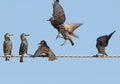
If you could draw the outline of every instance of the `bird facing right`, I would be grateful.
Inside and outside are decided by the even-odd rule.
[[[20,62],[23,62],[23,58],[24,54],[29,54],[27,53],[28,51],[28,43],[26,37],[30,35],[28,34],[22,33],[20,37],[21,38],[21,42],[19,50],[20,60]]]
[[[96,55],[101,54],[104,56],[108,56],[106,52],[105,51],[105,46],[106,48],[108,44],[110,39],[115,32],[114,30],[113,32],[108,35],[105,35],[98,37],[96,41],[97,41],[96,45],[97,51],[98,49],[98,54]]]

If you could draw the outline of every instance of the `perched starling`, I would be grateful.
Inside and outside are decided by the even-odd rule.
[[[40,45],[34,54],[33,57],[37,57],[43,54],[46,54],[49,58],[50,61],[52,61],[56,59],[56,57],[52,50],[50,48],[47,44],[46,41],[43,40],[39,43]]]
[[[62,7],[59,3],[59,0],[55,0],[57,1],[54,1],[53,8],[53,12],[52,17],[47,21],[50,21],[53,27],[57,29],[58,30],[58,34],[56,38],[60,37],[59,36],[60,31],[59,30],[59,25],[64,24],[64,23],[66,19],[64,11]]]
[[[3,50],[6,62],[7,61],[9,61],[11,55],[12,49],[12,43],[10,39],[10,38],[12,35],[13,34],[6,33],[4,36],[5,39],[3,45]]]
[[[108,44],[111,37],[115,32],[114,30],[113,32],[108,35],[105,35],[98,37],[96,41],[97,41],[96,45],[97,51],[98,49],[98,54],[96,55],[101,54],[104,56],[104,55],[108,56],[106,52],[105,51],[105,46],[106,48]]]
[[[26,37],[27,36],[29,36],[29,34],[22,33],[20,37],[21,38],[21,42],[19,50],[20,60],[20,62],[23,62],[23,58],[24,54],[29,54],[27,53],[28,49],[28,43]]]
[[[66,42],[66,40],[69,40],[70,41],[72,46],[74,45],[74,41],[73,43],[71,36],[78,38],[80,38],[74,33],[74,29],[75,31],[80,25],[81,27],[82,23],[69,23],[65,24],[58,26],[60,27],[60,31],[62,35],[65,40],[63,44],[60,45],[64,45]]]

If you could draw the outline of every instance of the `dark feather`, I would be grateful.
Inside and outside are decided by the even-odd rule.
[[[21,42],[19,50],[20,60],[20,62],[23,62],[23,58],[24,54],[29,54],[27,53],[28,49],[28,43],[26,37],[26,36],[30,36],[24,33],[22,33],[20,37],[21,38]]]
[[[98,41],[101,46],[105,46],[105,48],[108,44],[111,37],[115,32],[116,31],[113,32],[108,35],[104,35],[97,38],[97,43]]]
[[[53,12],[54,22],[55,24],[60,25],[64,23],[66,19],[64,11],[62,7],[58,2],[54,2],[53,7]]]
[[[105,51],[105,46],[106,48],[108,44],[111,37],[115,32],[114,30],[113,32],[108,35],[104,35],[97,38],[96,48],[98,49],[98,53],[100,53],[104,55],[107,55]]]
[[[60,1],[54,1],[53,8],[53,12],[52,17],[47,21],[50,21],[53,27],[57,29],[59,32],[59,27],[58,26],[64,23],[66,19],[64,11],[61,5],[58,3]]]
[[[56,59],[56,57],[52,50],[51,50],[45,41],[41,41],[40,45],[36,51],[34,55],[34,57],[37,57],[44,53],[47,55],[48,55],[50,61],[52,61]],[[43,42],[43,43],[42,44],[42,42]]]

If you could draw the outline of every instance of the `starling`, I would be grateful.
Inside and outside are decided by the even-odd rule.
[[[65,40],[66,41],[62,44],[60,45],[64,45],[65,44],[67,39],[70,41],[72,46],[74,45],[74,43],[71,38],[71,36],[73,36],[77,38],[79,37],[72,32],[81,25],[83,24],[77,23],[72,23],[64,24],[66,19],[65,12],[64,14],[64,9],[62,7],[59,3],[59,0],[54,0],[53,9],[53,13],[52,17],[47,21],[50,21],[52,25],[52,26],[58,30],[58,34],[56,38],[56,39],[61,36],[58,35],[62,34],[62,35]]]
[[[59,5],[59,0],[55,0],[57,1],[54,1],[53,8],[53,12],[52,17],[47,21],[50,21],[52,26],[57,29],[58,33],[57,38],[56,36],[56,40],[59,36],[60,32],[59,25],[64,24],[64,23],[66,19],[65,15],[64,10],[60,4]]]
[[[115,32],[114,30],[113,32],[108,35],[105,35],[98,37],[96,41],[97,41],[96,45],[97,51],[98,49],[98,54],[96,55],[101,54],[104,56],[104,55],[108,56],[106,52],[105,51],[105,46],[106,48],[108,44],[111,37]]]
[[[40,45],[34,54],[33,57],[37,57],[41,55],[42,54],[46,54],[49,58],[50,61],[52,61],[56,59],[56,57],[52,50],[50,48],[47,44],[46,41],[42,40],[39,44]]]
[[[20,60],[20,62],[23,62],[23,58],[24,54],[29,54],[27,53],[28,49],[28,43],[26,37],[30,35],[28,34],[22,33],[20,37],[21,38],[21,42],[19,50]]]
[[[64,45],[66,42],[66,40],[69,40],[70,41],[72,46],[74,45],[74,43],[71,37],[72,36],[76,38],[80,38],[74,33],[74,29],[75,31],[80,25],[81,27],[82,23],[69,23],[65,24],[58,26],[60,27],[60,31],[62,35],[65,40],[63,44],[60,45]]]
[[[6,33],[4,36],[5,39],[3,45],[3,50],[6,62],[7,61],[9,61],[11,55],[12,49],[12,43],[10,39],[10,38],[13,34]]]

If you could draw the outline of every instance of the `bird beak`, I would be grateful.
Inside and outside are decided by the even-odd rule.
[[[80,25],[83,25],[83,23],[80,23]]]
[[[38,45],[41,45],[41,43],[38,43]]]
[[[13,34],[10,34],[10,36],[13,36]]]
[[[49,21],[50,21],[50,19],[46,20]]]
[[[28,34],[26,34],[26,36],[31,36]]]

